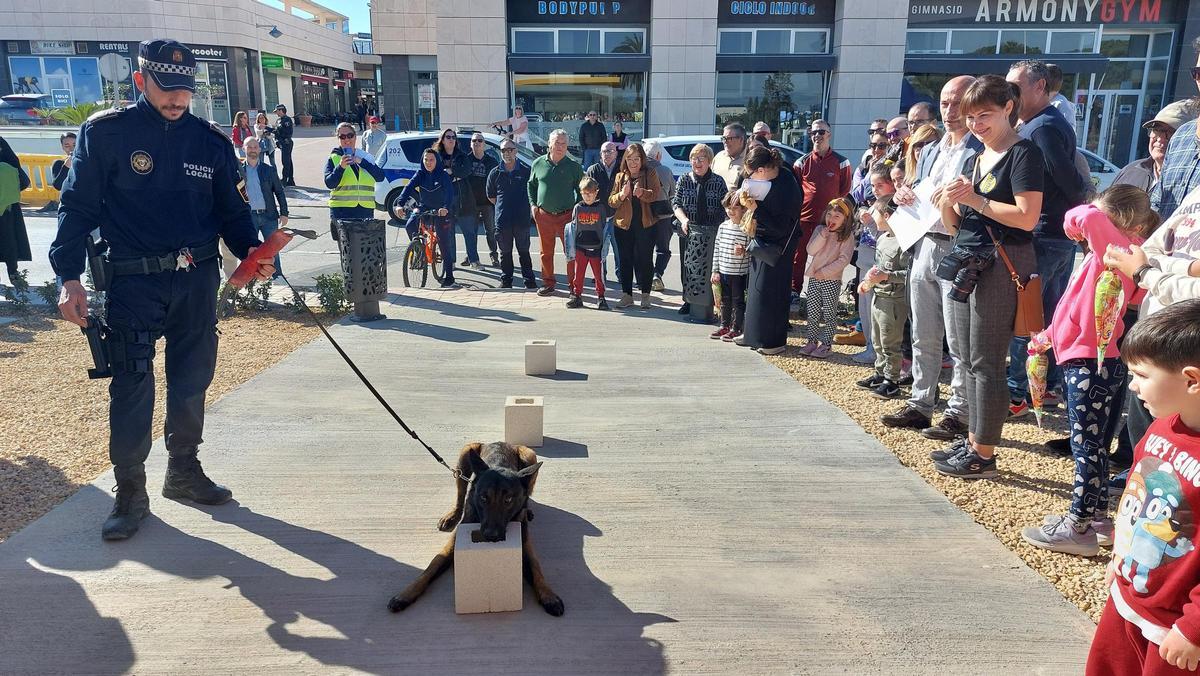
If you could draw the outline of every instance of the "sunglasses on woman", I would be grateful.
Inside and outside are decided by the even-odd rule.
[[[889,147],[887,143],[871,143],[868,148],[875,149],[885,149]]]
[[[356,133],[352,132],[347,134],[338,134],[338,138],[344,140],[348,140],[356,138]]]

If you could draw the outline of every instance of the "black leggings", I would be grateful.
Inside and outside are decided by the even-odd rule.
[[[627,229],[614,226],[614,235],[618,249],[620,265],[618,271],[618,277],[624,294],[632,295],[635,274],[640,292],[647,293],[651,291],[653,279],[654,250],[656,238],[656,227],[644,228],[636,224]]]
[[[739,332],[743,331],[746,308],[746,290],[748,275],[735,275],[721,274],[721,303],[720,312],[721,326]]]

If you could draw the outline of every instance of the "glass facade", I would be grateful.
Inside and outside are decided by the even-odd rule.
[[[11,56],[8,61],[13,93],[36,94],[47,94],[43,107],[61,107],[84,103],[103,102],[105,95],[104,82],[100,74],[99,58],[90,56]]]
[[[222,125],[230,125],[232,120],[229,99],[227,66],[225,62],[205,61],[197,61],[196,90],[192,102],[192,113],[204,119],[214,121]]]
[[[523,105],[535,146],[545,144],[550,131],[561,127],[569,133],[571,146],[578,146],[578,133],[585,114],[590,110],[597,111],[600,120],[611,133],[613,122],[620,121],[630,140],[640,140],[644,133],[646,78],[644,73],[553,73],[512,75],[514,105]]]
[[[803,150],[808,141],[804,131],[813,120],[824,116],[827,76],[826,72],[786,72],[768,73],[746,72],[722,72],[717,74],[716,91],[716,118],[714,127],[719,134],[721,126],[738,121],[750,129],[756,121],[764,120],[776,130],[775,139]]]

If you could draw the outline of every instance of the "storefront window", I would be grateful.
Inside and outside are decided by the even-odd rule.
[[[204,119],[214,121],[222,125],[230,125],[232,119],[229,102],[226,64],[222,62],[197,61],[196,90],[192,100],[192,113]]]
[[[544,53],[554,53],[555,47],[555,35],[553,31],[543,30],[519,30],[513,32],[513,52],[525,54]]]
[[[604,53],[644,53],[644,33],[640,31],[627,31],[612,30],[604,32]]]
[[[1096,88],[1104,90],[1140,90],[1142,86],[1145,62],[1140,60],[1130,61],[1121,61],[1113,60],[1108,63],[1103,74],[1097,78]]]
[[[999,54],[1042,54],[1046,48],[1047,32],[1043,30],[1006,30],[1001,32],[1000,39]]]
[[[906,53],[913,54],[940,54],[946,52],[948,35],[947,31],[908,31],[906,38]]]
[[[776,73],[723,72],[717,74],[716,101],[716,130],[732,122],[742,122],[749,130],[756,121],[765,121],[776,130],[776,139],[799,148],[806,141],[803,132],[814,119],[823,116],[825,72]]]
[[[719,38],[719,46],[718,51],[722,54],[748,54],[752,53],[753,43],[753,31],[747,31],[721,30]]]
[[[784,54],[791,52],[791,31],[779,30],[757,30],[755,53],[760,54]]]
[[[952,32],[950,54],[996,54],[997,31],[987,30],[976,31],[972,30],[956,30]]]
[[[545,144],[550,131],[561,127],[568,132],[571,146],[578,147],[578,132],[587,112],[593,109],[610,132],[614,121],[622,121],[625,133],[633,140],[641,139],[644,132],[645,88],[645,73],[585,74],[558,73],[554,74],[513,74],[514,105],[522,105],[530,121],[529,126],[535,145]]]
[[[804,30],[794,32],[794,41],[792,53],[799,54],[825,54],[828,50],[828,34],[826,31]]]
[[[1050,37],[1050,47],[1049,52],[1054,54],[1071,53],[1094,53],[1096,35],[1094,31],[1053,31]]]
[[[1156,33],[1153,38],[1151,57],[1164,57],[1169,56],[1172,42],[1172,33]]]
[[[98,58],[92,57],[35,57],[10,57],[9,62],[14,93],[45,94],[49,97],[42,102],[42,107],[61,107],[82,103],[92,103],[104,101],[105,95],[99,70]]]
[[[560,30],[558,36],[558,54],[600,54],[600,30]]]
[[[1110,58],[1133,57],[1146,57],[1150,36],[1142,34],[1133,35],[1127,34],[1106,33],[1101,42],[1100,53]]]

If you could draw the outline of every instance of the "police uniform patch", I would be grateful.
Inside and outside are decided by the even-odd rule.
[[[996,187],[997,179],[990,173],[988,173],[981,182],[980,187],[984,193],[991,192]]]
[[[146,151],[138,150],[133,153],[130,160],[132,169],[140,175],[147,175],[152,171],[154,166],[152,158]]]

